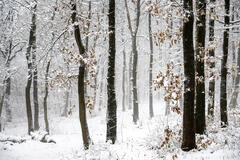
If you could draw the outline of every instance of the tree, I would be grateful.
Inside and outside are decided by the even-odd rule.
[[[221,125],[222,127],[226,127],[228,125],[227,110],[227,65],[226,67],[227,63],[229,42],[229,27],[228,29],[230,22],[229,10],[230,8],[230,0],[225,0],[225,8],[224,25],[226,28],[224,29],[223,42],[223,55],[221,63],[221,74],[220,91],[220,105],[221,121]]]
[[[133,62],[132,69],[132,85],[133,103],[133,123],[134,121],[135,125],[139,118],[138,98],[137,83],[137,70],[138,58],[137,41],[137,35],[139,27],[140,17],[140,0],[137,0],[136,5],[136,17],[135,30],[133,30],[130,14],[128,6],[127,0],[125,0],[125,6],[127,14],[128,26],[131,35],[132,45]],[[134,2],[133,2],[134,4],[136,3]]]
[[[33,78],[32,76],[33,84],[33,94],[34,110],[34,131],[39,130],[39,113],[38,96],[38,72],[36,58],[36,20],[34,24],[35,25],[34,30],[33,36],[34,36],[32,44],[32,66]],[[36,17],[37,5],[37,4],[36,3],[35,15]]]
[[[49,83],[48,81],[49,71],[51,60],[49,60],[47,64],[45,76],[45,90],[44,103],[43,101],[44,105],[44,115],[45,129],[48,134],[49,134],[49,127],[48,116],[47,107],[48,109],[47,105],[48,91],[49,89],[48,84],[49,86],[48,82]]]
[[[90,139],[87,121],[86,116],[85,95],[84,97],[84,80],[85,64],[82,58],[80,61],[80,63],[78,77],[78,90],[79,108],[79,114],[80,122],[82,130],[82,136],[84,147],[86,150],[89,148],[89,144],[91,143],[91,139]],[[74,24],[74,36],[78,47],[79,53],[82,57],[83,59],[85,55],[85,49],[82,42],[81,36],[80,29],[77,23],[77,8],[75,0],[71,0],[71,8],[72,12],[71,16],[72,20],[72,24]]]
[[[27,84],[25,89],[26,107],[27,112],[28,126],[28,132],[29,136],[30,134],[33,130],[33,125],[32,112],[31,105],[30,92],[32,81],[32,73],[33,67],[32,62],[30,58],[31,58],[31,52],[35,52],[36,50],[34,43],[36,42],[36,13],[37,5],[36,2],[33,6],[32,11],[32,23],[30,29],[29,40],[26,55],[28,69],[28,73]]]
[[[183,22],[183,43],[184,65],[184,74],[185,78],[184,83],[184,98],[183,119],[183,136],[182,145],[181,147],[183,151],[188,151],[194,148],[195,148],[195,142],[194,121],[194,98],[195,92],[194,94],[195,78],[194,57],[193,36],[193,25],[194,21],[193,10],[193,5],[192,0],[184,0],[184,4],[185,16]]]
[[[152,75],[152,71],[153,67],[152,69],[153,63],[153,43],[152,30],[151,17],[151,13],[149,13],[148,18],[149,35],[150,50],[150,54],[149,69],[149,115],[151,119],[154,115],[153,110],[153,96],[152,87],[153,85],[152,82],[153,84],[152,80],[153,82]]]
[[[215,78],[212,70],[215,68],[215,64],[214,60],[212,60],[210,64],[210,70],[211,68],[210,74],[209,89],[209,93],[208,110],[208,115],[212,117],[213,119],[214,114],[215,96]],[[214,30],[215,22],[214,18],[215,6],[215,0],[211,0],[210,6],[209,21],[209,42],[210,44],[214,42]],[[214,48],[210,50],[209,53],[210,58],[213,59],[214,59],[215,54],[215,50]]]
[[[233,91],[230,102],[229,107],[231,108],[235,108],[237,105],[237,100],[239,93],[240,77],[240,47],[238,48],[238,52],[237,67],[238,67],[237,70],[237,75],[234,82],[234,86]]]
[[[206,1],[204,0],[197,0],[196,3],[197,14],[196,23],[196,41],[195,45],[196,49],[196,83],[197,81],[196,88],[196,111],[195,115],[196,123],[196,133],[203,134],[205,131],[206,126],[205,121],[205,76],[204,72],[205,52],[205,45],[206,25]]]
[[[109,12],[108,16],[109,20],[109,49],[108,66],[107,87],[108,98],[107,113],[107,141],[109,140],[114,144],[116,140],[117,136],[117,108],[115,90],[115,56],[116,52],[115,35],[115,0],[109,0]]]

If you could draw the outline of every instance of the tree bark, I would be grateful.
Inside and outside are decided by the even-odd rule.
[[[38,71],[36,62],[36,17],[35,19],[32,24],[33,26],[33,31],[32,29],[33,33],[32,46],[32,63],[33,71],[32,69],[33,75],[33,93],[34,109],[34,131],[39,130],[39,112],[38,95]],[[36,16],[37,4],[36,7],[34,10],[33,14],[35,14],[35,18]]]
[[[125,103],[125,81],[126,67],[126,56],[125,49],[124,47],[123,54],[123,63],[122,78],[122,111],[125,111],[126,110]]]
[[[193,9],[193,5],[192,0],[184,0],[184,5],[185,15],[188,19],[188,21],[183,21],[183,43],[184,65],[184,74],[185,78],[184,83],[184,100],[183,121],[183,136],[182,145],[181,147],[183,151],[188,151],[196,147],[195,142],[194,121],[194,101],[195,95],[194,91],[195,85],[195,78],[194,57],[193,36],[193,26],[194,22]]]
[[[133,104],[132,96],[133,98],[132,93],[132,52],[130,53],[129,64],[129,89],[128,90],[129,94],[129,98],[128,101],[129,99],[128,109],[132,109],[133,107],[132,108]]]
[[[205,45],[206,25],[206,1],[204,0],[197,0],[196,3],[197,14],[196,23],[196,74],[195,76],[197,84],[196,85],[196,111],[195,115],[196,125],[196,133],[200,134],[204,134],[206,128],[205,117],[205,76],[204,71]]]
[[[109,12],[108,16],[109,20],[109,49],[108,66],[107,90],[108,96],[107,115],[107,136],[106,140],[108,141],[110,140],[112,144],[114,144],[116,140],[117,136],[117,106],[116,101],[115,82],[115,56],[116,52],[115,33],[115,0],[109,0]]]
[[[48,114],[47,109],[48,109],[47,105],[48,91],[48,87],[49,89],[48,84],[48,79],[49,71],[51,60],[49,60],[47,64],[47,66],[45,76],[45,89],[44,104],[44,117],[45,125],[45,129],[48,134],[51,134],[49,133],[49,129]]]
[[[91,144],[91,139],[90,139],[87,121],[86,114],[85,98],[84,93],[84,79],[85,65],[83,61],[81,59],[80,64],[78,78],[78,89],[79,107],[79,112],[80,122],[82,130],[82,136],[84,147],[84,148],[86,151],[89,147],[90,142]],[[79,54],[84,57],[85,53],[85,49],[82,43],[82,41],[79,26],[74,22],[77,22],[77,15],[76,2],[73,0],[71,0],[71,8],[72,12],[71,19],[72,17],[72,22],[74,25],[74,34],[77,45],[79,50]]]
[[[152,73],[153,67],[152,69],[153,63],[153,43],[152,30],[151,13],[149,13],[148,17],[149,25],[148,23],[149,27],[149,36],[150,50],[150,54],[149,69],[149,115],[151,119],[154,115],[153,108],[153,99],[152,84],[153,79],[152,78]]]
[[[221,125],[222,127],[226,127],[228,124],[227,107],[227,68],[226,64],[227,64],[229,41],[229,29],[227,28],[224,30],[223,43],[223,55],[221,65],[221,74],[220,91],[220,105],[221,121]],[[224,19],[225,27],[230,27],[229,26],[229,23],[230,19],[229,15],[230,1],[231,0],[225,0],[225,14]]]
[[[229,107],[231,108],[235,108],[237,105],[237,99],[239,94],[240,78],[240,48],[238,48],[238,52],[237,67],[238,67],[237,70],[237,75],[234,82],[234,86],[232,95]]]
[[[140,18],[140,1],[142,0],[137,0],[136,5],[136,19],[135,30],[133,30],[131,21],[130,14],[128,6],[127,0],[125,0],[125,6],[127,13],[128,27],[131,34],[132,44],[133,63],[132,74],[132,79],[131,77],[132,82],[132,86],[133,102],[133,122],[136,124],[139,118],[138,100],[137,79],[137,69],[138,59],[137,42],[137,35],[139,26]]]
[[[33,130],[33,125],[32,112],[31,105],[30,92],[32,81],[32,71],[33,69],[31,57],[31,49],[32,49],[35,37],[34,35],[36,30],[36,24],[35,26],[36,20],[36,9],[37,5],[35,4],[33,7],[32,20],[31,29],[30,27],[29,43],[27,49],[26,56],[28,69],[28,73],[27,84],[25,89],[26,107],[28,123],[28,133],[30,136],[30,132],[34,131]]]
[[[208,109],[208,115],[212,118],[214,117],[214,113],[215,97],[215,78],[213,70],[215,67],[215,60],[212,60],[210,64],[210,68],[211,70],[210,75],[209,88],[209,92]],[[215,6],[215,0],[211,0],[210,2],[211,2],[210,12],[209,19],[209,43],[213,43],[214,41],[214,29],[215,23],[214,18]],[[213,49],[209,51],[209,56],[212,58],[216,57],[215,56],[215,49]]]

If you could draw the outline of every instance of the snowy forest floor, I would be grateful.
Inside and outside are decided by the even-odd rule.
[[[140,119],[137,125],[134,125],[132,121],[132,111],[130,110],[123,112],[119,109],[118,114],[118,139],[115,145],[105,143],[106,135],[106,113],[104,109],[95,116],[89,116],[88,119],[90,134],[94,144],[90,146],[90,149],[86,151],[83,150],[80,125],[77,112],[76,110],[73,115],[67,118],[59,117],[50,117],[50,137],[56,141],[56,144],[52,143],[43,143],[39,141],[30,139],[32,138],[26,135],[27,127],[26,121],[22,122],[17,120],[5,126],[5,131],[0,134],[0,141],[10,137],[14,139],[25,139],[26,141],[22,143],[0,142],[0,160],[86,160],[135,160],[181,159],[198,160],[227,160],[240,160],[240,107],[235,109],[229,110],[229,127],[221,129],[217,117],[214,122],[207,121],[207,131],[206,136],[196,135],[197,149],[187,152],[180,151],[181,143],[182,116],[172,113],[168,116],[164,116],[164,106],[155,111],[155,117],[151,119],[148,118],[148,105],[143,103],[140,107]]]

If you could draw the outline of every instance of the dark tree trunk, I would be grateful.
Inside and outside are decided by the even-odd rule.
[[[28,69],[28,73],[27,84],[25,89],[26,107],[28,123],[28,132],[29,136],[31,131],[32,133],[33,129],[33,125],[32,112],[31,105],[30,92],[32,81],[32,73],[33,69],[31,57],[31,50],[35,41],[34,39],[35,39],[36,27],[36,11],[37,5],[35,4],[33,8],[32,20],[31,29],[30,27],[29,43],[27,49],[26,56]]]
[[[237,70],[237,75],[234,82],[234,86],[232,95],[229,107],[231,108],[235,108],[237,105],[237,100],[239,93],[240,77],[240,48],[238,48],[238,52],[237,67],[238,67]]]
[[[47,66],[45,76],[45,89],[44,104],[44,114],[45,128],[46,131],[49,135],[49,125],[48,118],[47,105],[48,91],[48,79],[50,64],[51,60],[49,60]]]
[[[3,103],[5,94],[4,91],[2,97],[1,95],[0,104],[0,132],[4,131],[3,130],[3,125],[2,122],[3,124],[2,115]]]
[[[126,67],[126,56],[125,49],[124,47],[123,54],[123,64],[122,79],[122,111],[125,111],[126,110],[125,103],[125,81]]]
[[[108,96],[107,115],[107,136],[106,140],[109,141],[109,140],[114,144],[116,140],[117,136],[117,111],[115,87],[115,56],[116,52],[115,35],[115,0],[109,0],[109,12],[108,16],[109,20],[109,52],[108,63],[109,69],[108,67],[107,90]]]
[[[100,112],[103,104],[103,95],[104,81],[104,67],[102,67],[101,74],[101,78],[100,89],[99,102],[99,110]]]
[[[33,93],[34,109],[34,130],[39,130],[39,112],[38,95],[38,71],[36,61],[36,21],[33,21],[33,33],[32,50],[32,59],[33,75]],[[36,17],[36,8],[33,14],[35,14]]]
[[[226,64],[227,64],[228,53],[229,33],[229,29],[227,28],[224,30],[223,45],[223,55],[221,65],[221,75],[220,92],[220,105],[221,121],[221,125],[222,127],[226,127],[228,124],[227,107],[227,68]],[[225,27],[230,27],[229,26],[229,23],[230,19],[229,15],[230,1],[231,0],[225,0],[225,15],[224,19]]]
[[[153,63],[153,43],[152,30],[151,13],[149,13],[148,17],[149,25],[148,23],[149,27],[149,36],[150,50],[150,54],[149,69],[149,115],[151,119],[154,115],[153,108],[153,99],[152,84],[153,79],[152,78],[152,73],[153,67],[152,69]]]
[[[206,25],[206,1],[204,0],[197,0],[196,3],[197,14],[196,23],[196,80],[197,84],[196,85],[196,111],[195,116],[196,120],[196,124],[195,129],[196,127],[196,133],[202,134],[204,133],[206,128],[205,119],[205,80],[204,67],[205,49],[205,45]]]
[[[132,83],[133,87],[132,91],[133,97],[133,122],[136,124],[139,118],[139,114],[138,101],[138,96],[137,79],[137,72],[138,56],[136,40],[136,39],[135,35],[132,39],[132,43],[133,47],[132,45],[133,53],[133,64],[132,79]]]
[[[210,74],[209,91],[208,109],[208,115],[212,118],[214,117],[214,113],[215,97],[215,78],[213,70],[215,67],[215,60],[212,60],[210,64],[211,73]],[[214,29],[215,23],[214,18],[215,6],[215,0],[211,0],[210,2],[211,2],[210,12],[209,19],[209,43],[213,43],[214,41]],[[212,58],[216,57],[215,56],[215,50],[213,49],[209,51],[209,56]]]
[[[87,121],[86,114],[85,98],[84,93],[84,79],[85,65],[83,61],[81,59],[80,64],[78,78],[78,89],[79,107],[79,112],[80,122],[82,130],[82,136],[84,147],[86,150],[89,148],[89,144],[91,143],[91,139],[90,139]],[[79,50],[79,54],[83,56],[84,58],[85,53],[85,49],[82,43],[82,41],[79,26],[75,23],[77,20],[77,15],[76,2],[75,4],[74,0],[71,0],[71,8],[72,12],[71,19],[72,17],[72,22],[74,25],[74,34],[77,45]]]
[[[183,38],[184,70],[184,74],[185,78],[184,83],[184,100],[183,121],[183,134],[182,147],[181,145],[182,150],[187,151],[191,150],[191,149],[195,148],[195,142],[194,121],[194,107],[195,89],[194,91],[195,85],[195,76],[194,61],[194,57],[193,36],[193,23],[194,25],[193,7],[192,0],[184,0],[184,10],[186,11],[186,15],[184,16],[188,18],[188,21],[184,21],[183,24]]]

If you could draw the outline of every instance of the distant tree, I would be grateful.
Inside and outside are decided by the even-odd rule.
[[[152,22],[151,13],[149,13],[148,16],[148,21],[149,35],[150,51],[150,55],[149,59],[150,57],[149,66],[149,115],[151,119],[154,115],[153,108],[153,81],[152,77],[153,63],[153,44],[152,29]]]
[[[107,136],[106,140],[109,141],[109,140],[114,144],[116,140],[117,136],[117,106],[116,101],[115,82],[115,59],[116,49],[116,45],[115,40],[116,42],[115,35],[115,0],[109,0],[109,11],[108,15],[109,21],[109,49],[108,66],[107,91],[108,95],[107,114]]]
[[[206,0],[197,0],[196,3],[197,16],[196,19],[196,41],[195,45],[196,49],[195,48],[196,53],[195,57],[196,69],[196,73],[195,77],[196,81],[196,111],[195,115],[196,123],[196,133],[202,134],[204,133],[206,128],[205,119],[205,76],[204,72],[205,72],[204,68],[205,62],[205,45],[206,25]]]
[[[229,107],[231,108],[235,108],[237,106],[237,102],[238,98],[237,100],[239,94],[240,78],[240,46],[238,49],[237,67],[237,75],[235,79],[234,84],[233,92],[231,98]]]
[[[226,127],[228,124],[227,107],[227,62],[228,56],[229,38],[229,28],[227,28],[229,25],[230,19],[229,13],[230,11],[230,0],[225,0],[225,9],[224,22],[224,26],[227,27],[224,29],[223,42],[223,55],[221,65],[221,74],[220,91],[220,105],[221,121],[221,125],[222,127]]]
[[[184,97],[183,118],[183,136],[182,145],[181,147],[183,151],[188,151],[194,148],[195,148],[195,142],[194,121],[194,101],[195,95],[194,91],[195,85],[195,78],[194,57],[193,36],[193,28],[194,20],[193,9],[193,5],[192,0],[184,0],[184,5],[185,15],[183,21],[183,43],[184,65],[184,78],[185,76],[184,85]]]
[[[132,45],[132,56],[133,60],[132,65],[132,78],[131,76],[132,84],[133,104],[133,122],[136,124],[139,118],[138,98],[137,83],[137,70],[138,58],[137,41],[137,35],[139,27],[140,19],[140,11],[141,7],[140,4],[141,0],[137,0],[136,3],[134,1],[133,3],[136,4],[136,16],[135,29],[131,26],[133,26],[131,20],[128,4],[127,0],[125,0],[125,6],[127,14],[128,26],[131,35]]]

